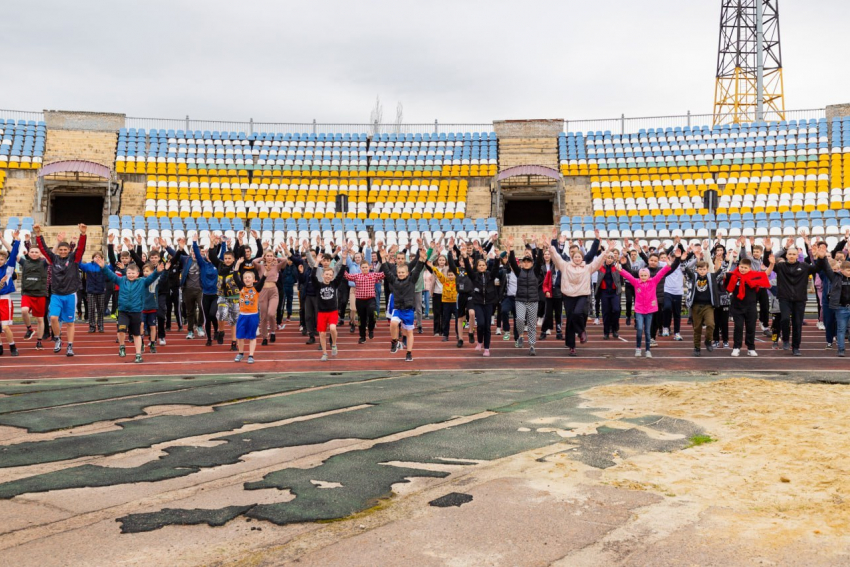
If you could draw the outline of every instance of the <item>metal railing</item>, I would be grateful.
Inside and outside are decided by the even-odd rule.
[[[493,130],[493,123],[473,124],[440,123],[437,119],[433,123],[413,124],[357,123],[324,123],[316,121],[296,123],[262,122],[251,119],[247,121],[231,121],[199,120],[188,117],[181,119],[169,119],[126,117],[125,128],[146,129],[184,130],[217,131],[256,133],[364,133],[372,135],[377,134],[419,133],[480,132],[489,132]]]
[[[16,121],[22,120],[27,121],[34,121],[37,123],[44,120],[44,113],[39,111],[30,111],[4,110],[0,109],[0,119],[4,120],[12,119]]]
[[[564,132],[572,132],[609,131],[614,134],[624,134],[637,133],[642,129],[712,125],[714,120],[714,114],[693,114],[689,112],[683,115],[677,115],[642,117],[627,117],[623,114],[618,118],[587,120],[565,120]],[[789,110],[784,113],[784,120],[819,119],[825,117],[825,109],[805,109],[803,110]],[[778,121],[782,119],[777,113],[770,111],[765,113],[764,122]]]

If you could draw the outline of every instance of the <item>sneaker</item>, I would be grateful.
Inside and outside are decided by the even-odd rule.
[[[54,353],[58,353],[61,351],[62,345],[61,339],[55,339],[55,342],[53,351]],[[2,350],[0,350],[0,354],[2,354]]]
[[[28,328],[23,338],[25,339],[23,340],[28,340],[32,338],[34,334],[34,332],[32,329]]]
[[[754,350],[749,350],[748,348],[747,354],[751,357],[758,357],[758,355],[756,351]]]
[[[237,362],[237,363],[242,361],[244,357],[244,355],[243,353],[239,353],[235,356],[234,361]]]
[[[249,355],[247,361],[248,364],[253,364],[254,362],[254,357],[251,355]]]
[[[564,338],[562,332],[557,332],[556,336],[556,340],[564,340]]]
[[[769,330],[763,323],[759,323],[761,331],[764,333],[764,332]]]
[[[9,348],[10,348],[10,355],[14,357],[19,356],[18,350],[15,344],[11,344]]]
[[[408,351],[406,354],[405,359],[406,362],[411,362],[413,361],[412,352]]]
[[[665,326],[662,330],[662,337],[667,337],[670,335],[668,327],[667,329]]]
[[[194,339],[194,334],[191,332],[189,332],[186,337],[187,340],[191,340]]]
[[[529,354],[531,356],[536,356],[536,354],[535,347],[531,346],[533,347],[530,347]]]
[[[209,347],[212,346],[212,340],[209,338],[207,338],[207,340],[205,344],[205,346]]]
[[[154,354],[158,351],[156,351],[156,346],[155,342],[151,341],[149,346],[150,350],[151,353]]]
[[[373,330],[369,330],[368,333],[368,337],[369,339],[373,339],[374,337],[374,332]]]
[[[693,356],[698,357],[702,356],[701,355],[701,349],[697,347],[698,348],[694,348],[693,355]]]
[[[653,358],[650,350],[648,348],[645,352],[645,358]]]
[[[310,336],[308,340],[305,344],[309,345],[317,343],[315,337],[311,336]]]
[[[351,322],[349,327],[349,331],[351,334],[355,333],[355,326],[353,322]]]
[[[468,332],[468,342],[471,343],[476,342],[474,333],[470,332],[469,334]]]
[[[738,357],[740,354],[740,349],[736,348],[732,350],[731,355],[731,356],[736,357]]]
[[[142,355],[140,354],[136,354],[135,356],[134,363],[142,363],[143,361]]]
[[[724,342],[723,345],[725,349],[729,349],[730,348],[730,344],[728,342]]]
[[[831,349],[833,348],[833,344],[832,342],[828,342],[826,345],[825,349]]]
[[[464,344],[464,341],[461,339],[460,338],[457,342],[457,348],[462,348]]]
[[[490,356],[490,350],[488,349],[484,349],[483,352],[483,356],[488,357]]]
[[[43,345],[41,340],[37,340],[36,342],[35,349],[38,350],[43,350]]]
[[[617,332],[613,332],[613,335],[614,339],[619,339],[619,333]]]
[[[501,327],[497,327],[495,333],[498,336],[502,334],[502,330]]]
[[[391,346],[390,352],[392,353],[390,354],[394,354],[400,351],[400,345],[398,342],[394,342]]]
[[[264,338],[263,340],[262,338],[261,346],[268,346],[269,342],[268,343],[268,339]]]
[[[772,330],[768,328],[764,328],[762,332],[763,332],[763,335],[768,337],[772,337]]]
[[[819,321],[817,324],[817,329],[820,330],[825,330],[825,326],[823,322]]]
[[[419,334],[423,334],[423,329],[421,325],[417,327],[417,333]]]
[[[518,348],[522,348],[524,340],[522,336],[521,336],[516,340],[515,345],[515,347]]]
[[[713,352],[714,348],[714,347],[713,343],[709,340],[706,340],[705,342],[706,350],[709,352]]]
[[[358,344],[365,344],[366,342],[366,338],[362,337],[358,340]]]
[[[66,351],[66,355],[67,357],[71,357],[75,356],[75,353],[74,352],[71,344],[68,344]]]
[[[635,357],[641,357],[641,350],[640,348],[636,348],[635,351]]]
[[[337,356],[338,352],[338,348],[336,344],[335,343],[332,347],[332,356]]]
[[[274,333],[270,333],[269,338],[269,342],[271,343],[275,343],[276,341],[276,337]]]
[[[511,337],[510,338],[510,333],[506,332],[505,332],[502,337],[503,341],[509,341]]]
[[[683,339],[680,333],[676,333],[674,337],[674,340],[677,341],[682,341]]]
[[[319,359],[323,362],[325,362],[329,360],[328,355],[326,354],[322,354],[321,358]]]
[[[772,349],[775,350],[779,350],[780,348],[778,341],[774,340],[772,343]]]
[[[160,346],[164,346],[167,344],[165,338],[160,338],[158,341]]]
[[[570,348],[569,351],[569,356],[573,356],[573,357],[577,356],[576,349],[574,348]]]
[[[587,335],[586,331],[582,331],[579,336],[580,344],[585,344],[587,341]]]
[[[789,350],[790,348],[790,343],[786,341],[783,340],[782,343],[782,349],[785,350]]]
[[[205,333],[203,329],[201,328],[196,328],[196,332],[197,336],[201,337],[201,338],[205,337]]]
[[[650,347],[657,347],[658,345],[657,341],[655,339],[651,339],[650,342]]]
[[[600,322],[599,318],[595,318],[594,321],[594,325],[599,325],[600,323]]]
[[[480,343],[476,342],[475,345],[475,350],[477,351],[481,351],[483,347],[484,346]]]
[[[792,355],[795,356],[801,356],[801,353],[799,349],[793,349],[792,351]]]
[[[216,340],[217,344],[222,345],[224,341],[225,336],[225,332],[223,331],[219,331],[216,336]]]
[[[548,334],[547,332],[540,332],[538,337],[538,341],[542,341],[545,340]]]
[[[119,348],[119,357],[125,357],[126,353],[126,349],[124,345],[120,345]]]
[[[845,357],[845,350],[842,349],[837,351],[837,356],[840,357]]]
[[[605,340],[610,340],[610,337],[608,333],[604,333],[603,338]]]
[[[238,351],[237,343],[234,341],[231,342],[230,351],[234,352]]]

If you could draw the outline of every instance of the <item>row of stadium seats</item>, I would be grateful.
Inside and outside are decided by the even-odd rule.
[[[370,144],[367,134],[249,134],[233,132],[143,130],[121,129],[118,137],[116,169],[119,173],[174,174],[189,173],[191,169],[213,171],[269,169],[281,171],[288,175],[292,173],[331,177],[360,177],[487,176],[496,174],[498,161],[496,133],[408,134],[374,136]]]
[[[0,118],[0,168],[21,169],[37,169],[41,167],[45,148],[46,126],[44,122],[18,120],[17,123],[11,119],[4,121]]]

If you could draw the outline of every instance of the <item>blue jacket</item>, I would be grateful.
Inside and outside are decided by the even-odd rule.
[[[207,295],[217,295],[218,287],[218,270],[210,261],[202,257],[198,243],[193,241],[193,249],[196,257],[201,258],[199,264],[202,292]],[[194,260],[190,255],[186,255],[181,258],[183,265],[180,282],[181,287],[185,286],[189,270]],[[168,249],[169,254],[174,255],[171,249]]]
[[[163,278],[160,278],[144,288],[143,311],[152,311],[158,309],[158,287]]]
[[[84,272],[86,272],[86,293],[91,294],[105,294],[105,278],[101,269],[96,263],[91,262],[89,263],[83,263],[79,264],[79,268]]]
[[[0,291],[0,295],[5,295],[13,293],[16,289],[14,283],[14,273],[18,260],[19,240],[14,240],[11,251],[6,263],[0,268],[0,279],[4,276],[8,276],[7,281]]]
[[[131,313],[139,313],[143,311],[145,295],[148,291],[147,287],[156,282],[163,273],[158,271],[153,273],[147,277],[140,277],[136,280],[130,281],[124,277],[116,276],[108,266],[104,266],[102,272],[107,280],[119,286],[118,309],[119,311]]]

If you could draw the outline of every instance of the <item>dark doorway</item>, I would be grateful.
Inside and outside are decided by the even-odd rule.
[[[505,203],[504,219],[503,226],[531,225],[550,225],[554,223],[553,210],[553,204],[552,200],[541,199],[539,200],[510,200]]]
[[[50,222],[54,225],[75,225],[82,223],[89,225],[102,225],[103,219],[104,196],[84,196],[58,195],[53,197],[52,201]]]

